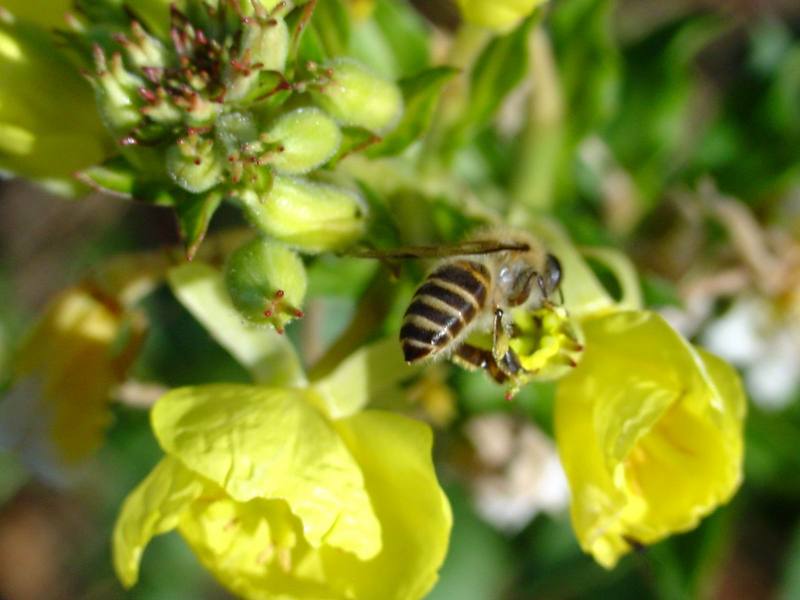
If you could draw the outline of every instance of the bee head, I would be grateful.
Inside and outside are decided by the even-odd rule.
[[[539,293],[537,297],[538,303],[547,299],[557,290],[561,282],[562,272],[560,263],[556,257],[551,254],[547,254],[544,267],[539,270],[533,268],[527,260],[518,260],[502,267],[499,273],[499,283],[509,306],[518,306],[528,301],[534,289],[538,289]]]
[[[545,298],[550,297],[559,288],[562,277],[562,268],[559,260],[553,255],[548,253],[546,257],[544,272],[540,275],[539,284],[541,290]]]

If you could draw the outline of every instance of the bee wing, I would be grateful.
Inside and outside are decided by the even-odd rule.
[[[525,243],[512,243],[493,240],[475,240],[437,246],[412,246],[387,249],[358,249],[344,254],[361,258],[374,258],[387,260],[398,259],[431,258],[436,258],[456,256],[487,254],[504,251],[526,251],[531,248]]]

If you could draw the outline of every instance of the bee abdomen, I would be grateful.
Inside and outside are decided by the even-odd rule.
[[[423,359],[444,349],[472,320],[485,303],[487,295],[487,289],[490,282],[488,270],[481,264],[473,261],[457,261],[443,265],[431,273],[426,281],[416,292],[408,309],[405,314],[400,336],[406,362],[413,362]]]

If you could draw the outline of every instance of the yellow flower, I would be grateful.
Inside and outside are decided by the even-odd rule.
[[[257,599],[418,599],[432,587],[446,552],[451,522],[450,506],[437,481],[431,458],[432,435],[429,426],[400,415],[362,408],[367,401],[395,383],[404,371],[399,349],[393,339],[356,353],[329,376],[308,386],[294,366],[290,366],[295,386],[215,384],[174,390],[158,401],[152,411],[152,426],[166,456],[126,499],[113,532],[114,567],[126,587],[136,583],[142,551],[153,536],[177,528],[203,564],[224,584],[241,597]],[[289,346],[277,347],[282,337],[267,330],[252,338],[226,302],[219,275],[208,267],[194,263],[174,270],[169,279],[180,300],[262,381],[287,375],[261,370],[257,347],[265,338],[277,346],[261,349],[285,365],[294,365]],[[378,364],[382,370],[380,379],[373,370]]]
[[[566,306],[582,331],[584,348],[579,364],[557,383],[555,411],[555,438],[570,487],[572,524],[581,547],[605,567],[612,568],[621,556],[640,544],[649,545],[670,535],[696,527],[700,519],[730,499],[741,483],[743,455],[743,424],[746,402],[738,374],[726,362],[688,343],[658,314],[640,309],[641,301],[633,268],[621,253],[596,248],[585,252],[606,264],[617,277],[623,296],[616,303],[601,286],[575,248],[560,231],[542,231],[563,265]]]
[[[737,373],[726,362],[686,342],[657,314],[645,311],[624,311],[584,321],[586,352],[578,368],[558,384],[555,417],[556,436],[562,461],[572,489],[572,521],[581,546],[603,566],[610,567],[635,544],[652,544],[671,534],[695,528],[701,518],[729,500],[742,481],[744,396]]]
[[[102,161],[110,144],[97,112],[91,88],[55,45],[47,32],[30,23],[0,13],[0,101],[0,170],[34,179],[61,193],[73,193],[77,187],[71,176],[79,170]]]
[[[132,314],[125,313],[115,301],[98,295],[84,287],[73,287],[60,294],[47,308],[43,317],[21,347],[14,364],[13,387],[9,396],[2,402],[6,426],[13,422],[21,436],[26,427],[45,427],[34,439],[17,439],[6,445],[13,445],[24,453],[34,446],[33,454],[42,460],[54,461],[56,465],[31,465],[48,469],[74,466],[95,451],[100,445],[110,420],[108,401],[112,388],[121,382],[136,353],[143,334],[143,323]],[[15,421],[26,420],[26,413],[32,421],[26,425]]]
[[[499,32],[504,32],[510,30],[546,0],[458,0],[459,7],[465,20],[473,24],[483,26]]]

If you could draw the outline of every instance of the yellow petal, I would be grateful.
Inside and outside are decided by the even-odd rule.
[[[381,530],[368,496],[361,470],[334,429],[309,402],[304,391],[240,385],[221,384],[177,389],[162,397],[152,411],[153,428],[162,447],[196,472],[219,485],[236,501],[245,502],[254,499],[283,499],[302,523],[303,535],[313,547],[329,544],[350,552],[362,559],[373,557],[381,548]]]
[[[60,294],[47,308],[44,315],[20,350],[15,367],[16,380],[29,377],[41,382],[43,398],[52,410],[51,437],[66,463],[75,463],[92,453],[102,442],[105,429],[111,420],[108,402],[112,387],[121,381],[137,350],[143,334],[143,324],[134,319],[127,321],[127,336],[125,336],[127,317],[112,299],[98,297],[83,287],[73,287]],[[80,376],[91,372],[91,377]]]
[[[256,499],[245,503],[237,502],[225,495],[194,503],[181,522],[179,529],[202,563],[219,581],[238,596],[250,600],[316,600],[342,598],[329,584],[320,563],[320,551],[311,548],[303,537],[301,523],[291,512],[285,501]]]
[[[337,422],[336,426],[364,472],[367,488],[384,532],[383,551],[369,562],[358,561],[352,556],[334,549],[322,548],[323,569],[330,585],[344,597],[362,600],[414,600],[424,597],[437,580],[439,569],[446,555],[452,519],[449,503],[437,480],[431,457],[432,433],[427,425],[400,415],[379,411],[366,411]]]
[[[114,568],[119,578],[126,587],[132,586],[137,580],[141,557],[145,547],[154,536],[168,531],[176,527],[182,514],[192,502],[204,492],[204,485],[202,480],[174,459],[167,457],[160,462],[142,483],[127,496],[115,525],[112,542]]]
[[[431,588],[446,553],[452,518],[448,502],[437,482],[431,458],[432,434],[427,426],[402,416],[370,410],[338,422],[337,428],[364,472],[367,489],[384,528],[384,543],[381,552],[371,560],[363,561],[350,553],[325,545],[318,549],[310,548],[303,537],[301,524],[284,501],[255,499],[245,503],[226,498],[194,503],[181,522],[180,529],[200,559],[219,580],[239,596],[253,600],[309,600],[332,599],[367,600],[418,600]]]
[[[745,400],[737,374],[724,362],[687,344],[658,314],[643,312],[623,312],[583,322],[587,348],[579,367],[558,385],[555,421],[559,452],[572,489],[572,521],[581,546],[605,566],[610,567],[635,543],[651,544],[673,533],[693,528],[701,518],[729,499],[740,484],[743,452],[742,433]]]

